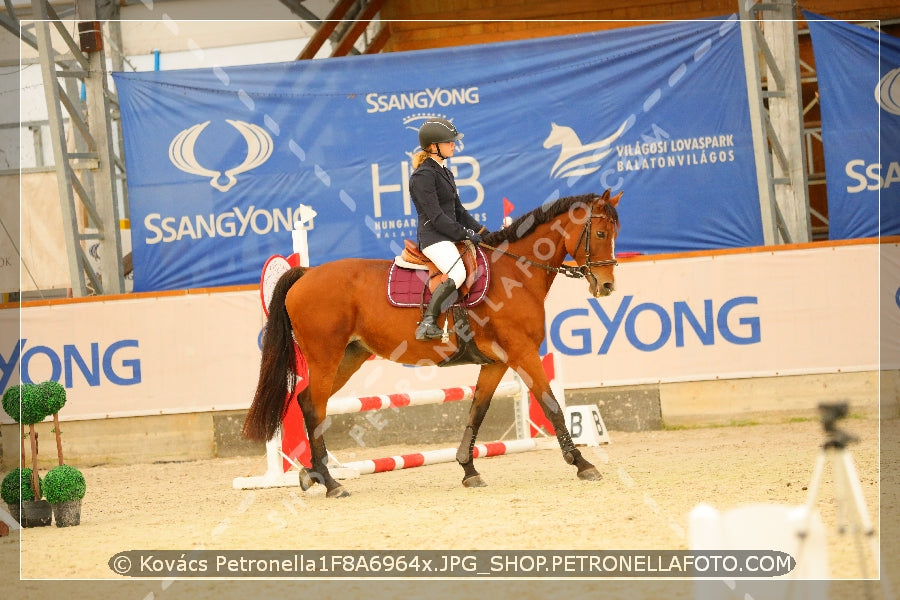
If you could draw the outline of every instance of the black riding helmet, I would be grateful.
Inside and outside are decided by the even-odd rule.
[[[460,140],[463,136],[450,121],[442,118],[435,117],[427,119],[418,130],[418,136],[421,149],[427,149],[431,144],[449,142],[454,142]]]

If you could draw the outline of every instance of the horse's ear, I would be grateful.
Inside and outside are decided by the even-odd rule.
[[[624,189],[617,194],[617,195],[613,197],[608,199],[608,203],[615,207],[618,203],[620,199],[624,192]]]
[[[608,187],[603,193],[600,198],[605,201],[608,201],[610,197],[610,190]]]

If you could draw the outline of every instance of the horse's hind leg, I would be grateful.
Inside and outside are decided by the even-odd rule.
[[[331,395],[335,394],[345,385],[352,375],[358,371],[374,353],[357,340],[347,345],[345,349],[344,355],[333,381]]]
[[[315,387],[314,391],[309,389],[299,396],[299,400],[310,444],[312,466],[309,472],[309,477],[326,486],[328,497],[343,497],[350,494],[334,479],[327,467],[328,455],[324,440],[324,436],[327,400],[348,381],[351,376],[362,366],[372,353],[360,343],[355,342],[348,345],[345,349],[344,355],[334,374],[329,377],[327,369],[315,369],[310,364],[310,387]],[[315,379],[316,385],[312,384]]]
[[[477,381],[474,396],[470,410],[468,423],[463,435],[462,440],[457,452],[456,459],[464,469],[463,485],[467,487],[481,487],[486,485],[477,471],[474,467],[473,449],[478,431],[488,409],[494,393],[507,368],[506,364],[498,363],[481,366]]]
[[[324,438],[326,426],[326,407],[333,386],[336,364],[328,369],[307,358],[309,366],[309,374],[310,380],[308,388],[298,396],[310,445],[311,459],[311,467],[308,471],[311,478],[326,487],[328,497],[341,497],[350,495],[332,476],[327,466],[328,456]]]
[[[328,456],[324,441],[325,419],[325,404],[327,400],[327,392],[323,402],[317,401],[316,393],[308,388],[298,396],[309,440],[311,457],[311,468],[307,470],[310,478],[316,482],[322,484],[326,487],[328,497],[342,497],[350,495],[332,476],[327,466]],[[321,408],[316,407],[321,403]]]

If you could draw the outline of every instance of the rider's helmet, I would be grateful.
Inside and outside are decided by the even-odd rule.
[[[418,135],[420,147],[424,149],[435,143],[454,142],[460,140],[463,136],[450,121],[442,118],[434,117],[425,121],[418,130]]]

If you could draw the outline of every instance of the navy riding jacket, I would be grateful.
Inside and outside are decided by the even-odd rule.
[[[462,205],[452,173],[429,157],[412,174],[409,181],[410,195],[418,213],[418,227],[417,232],[419,249],[444,240],[456,242],[467,238],[465,228],[478,232],[483,226],[475,220]]]

